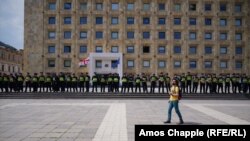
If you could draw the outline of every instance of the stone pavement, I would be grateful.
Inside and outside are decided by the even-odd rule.
[[[134,124],[162,124],[166,119],[168,100],[162,99],[160,100],[152,99],[85,99],[18,99],[0,99],[0,141],[92,141],[134,141]],[[250,124],[250,111],[249,113],[250,104],[250,100],[184,100],[186,99],[180,101],[180,107],[185,123],[190,125],[199,124]],[[173,119],[171,124],[176,124],[178,120],[176,115],[173,110]]]

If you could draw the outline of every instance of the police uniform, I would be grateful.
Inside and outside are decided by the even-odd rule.
[[[73,92],[78,92],[77,88],[77,84],[78,80],[76,76],[74,75],[76,74],[73,74],[72,79],[72,86],[71,87],[73,88]]]
[[[185,93],[186,85],[187,80],[185,74],[183,74],[180,79],[182,92]]]
[[[41,73],[39,77],[39,88],[40,88],[39,92],[44,92],[45,84],[45,78],[42,72]]]
[[[230,85],[231,79],[229,74],[225,79],[225,91],[223,92],[227,93],[230,93]]]
[[[60,83],[59,78],[56,73],[53,73],[52,78],[52,87],[54,92],[58,92],[59,91],[59,87]]]
[[[104,74],[103,76],[102,74],[100,82],[101,84],[101,92],[104,93],[105,93],[105,89],[106,81]]]
[[[221,89],[221,93],[224,93],[223,88],[224,78],[221,76],[220,75],[218,82],[218,91],[217,91],[219,94]]]
[[[28,72],[25,78],[25,92],[29,92],[27,91],[31,92],[31,77],[29,73]],[[28,89],[29,89],[29,90],[28,91]]]
[[[250,95],[250,76],[248,76],[248,92]]]
[[[208,93],[208,89],[209,89],[209,93],[212,93],[212,79],[211,75],[207,75],[209,76],[206,78],[206,88],[205,93]]]
[[[59,77],[59,83],[60,81],[59,87],[60,85],[60,90],[61,92],[65,92],[65,78],[64,73],[61,73]]]
[[[115,82],[113,82],[114,90],[115,92],[119,92],[119,82],[120,78],[118,74],[115,74],[113,81]]]
[[[187,87],[186,85],[187,91],[187,93],[191,93],[192,85],[191,87],[192,81],[192,76],[188,71],[187,77],[186,75],[187,83]]]
[[[72,81],[71,83],[72,79],[71,81],[71,76],[72,75],[68,74],[66,76],[66,90],[67,92],[71,92],[71,91]]]
[[[92,92],[94,92],[94,89],[97,93],[97,89],[98,79],[96,75],[95,74],[92,78]]]
[[[0,92],[3,92],[3,77],[1,71],[0,74]]]
[[[159,77],[159,84],[158,89],[160,94],[160,92],[162,88],[162,93],[164,93],[164,77],[162,72]]]
[[[51,92],[52,90],[52,78],[48,72],[47,75],[45,79],[45,82],[46,92]]]
[[[89,92],[89,87],[90,81],[90,77],[87,72],[85,75],[85,80],[86,92]]]
[[[122,85],[121,92],[124,93],[125,93],[128,85],[128,79],[125,73],[124,76],[122,78]]]
[[[23,86],[24,78],[21,73],[20,73],[17,78],[18,92],[22,91],[21,92],[23,91]]]
[[[108,92],[113,92],[113,78],[112,74],[109,74],[108,79]]]
[[[231,80],[232,78],[231,82],[232,80],[232,89],[233,93],[236,93],[236,87],[237,89],[236,82],[237,81],[236,78],[235,74],[233,74]]]
[[[143,91],[144,93],[148,93],[147,82],[147,76],[144,74],[143,73],[142,79],[142,83]]]
[[[239,75],[237,75],[236,78],[236,86],[238,90],[239,93],[241,93],[241,79]],[[236,92],[237,94],[237,89]]]
[[[128,88],[128,94],[130,90],[131,87],[132,93],[135,91],[133,91],[134,85],[134,77],[131,73],[129,77]]]
[[[197,93],[198,86],[199,82],[199,79],[196,74],[193,78],[193,87],[192,91],[193,93]]]
[[[242,83],[243,93],[247,93],[248,85],[248,80],[246,75],[244,75],[242,79]]]
[[[9,79],[8,75],[4,74],[3,77],[3,86],[5,90],[5,92],[9,92]]]
[[[14,92],[15,90],[15,80],[16,82],[14,75],[12,74],[10,75],[9,76],[9,88],[10,92]]]
[[[217,93],[217,87],[218,79],[215,74],[212,78],[212,93]]]
[[[135,79],[135,93],[137,93],[137,89],[139,89],[140,94],[141,92],[141,79],[139,75],[137,75],[137,77]]]
[[[151,75],[150,81],[151,81],[150,93],[155,93],[155,90],[157,78],[154,73],[152,77]]]
[[[79,77],[79,84],[80,92],[84,92],[84,82],[85,84],[84,80],[85,82],[85,78],[82,72]]]
[[[202,76],[200,78],[200,93],[207,93],[205,91],[206,79],[203,73]]]
[[[33,92],[37,92],[38,86],[38,78],[36,72],[32,78],[32,80]]]
[[[167,75],[169,74],[166,74],[165,79],[165,85],[167,93],[170,91],[170,80],[171,80],[169,76]]]

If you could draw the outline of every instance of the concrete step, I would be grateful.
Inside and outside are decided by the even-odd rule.
[[[0,99],[61,99],[70,98],[74,99],[77,98],[81,99],[88,98],[108,98],[117,98],[121,99],[125,98],[142,98],[161,99],[168,99],[169,95],[165,93],[166,94],[162,94],[156,93],[155,94],[149,93],[124,93],[126,94],[118,93],[83,93],[63,92],[65,93],[60,92],[54,93],[55,92],[47,93],[49,92],[39,93],[18,93],[15,92],[11,93],[0,93]],[[183,94],[182,98],[183,100],[188,99],[209,99],[218,100],[216,99],[225,100],[249,100],[250,98],[250,94]]]

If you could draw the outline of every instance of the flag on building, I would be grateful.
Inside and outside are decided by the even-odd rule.
[[[86,58],[81,60],[80,59],[79,65],[80,67],[83,66],[87,65],[89,62],[89,57]]]
[[[119,60],[116,60],[112,61],[112,68],[117,68],[120,63],[120,58],[117,59]]]

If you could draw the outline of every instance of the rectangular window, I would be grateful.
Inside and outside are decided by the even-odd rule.
[[[64,67],[71,67],[71,60],[64,60]]]
[[[127,46],[127,53],[134,53],[134,46]]]
[[[189,4],[189,11],[196,11],[196,4]]]
[[[71,17],[64,17],[64,24],[71,24]]]
[[[242,40],[242,33],[236,33],[235,36],[235,40],[239,40],[237,41]]]
[[[56,18],[54,17],[49,17],[49,22],[47,23],[51,24],[55,24],[56,22]]]
[[[220,33],[220,40],[227,40],[227,33]]]
[[[80,53],[87,53],[87,46],[86,45],[82,45],[81,47],[80,45]]]
[[[165,3],[159,3],[158,6],[158,10],[160,11],[164,11],[165,9]]]
[[[148,46],[143,46],[143,53],[150,53],[150,47]]]
[[[143,6],[143,10],[145,11],[149,11],[150,9],[150,4],[148,3],[144,3]]]
[[[212,40],[212,33],[210,32],[205,32],[205,40]]]
[[[150,37],[150,32],[143,32],[143,39],[149,39]]]
[[[181,61],[177,60],[175,60],[174,63],[174,68],[181,68]]]
[[[223,68],[227,68],[227,61],[220,61],[220,68],[225,69]]]
[[[166,61],[162,60],[159,60],[158,63],[158,68],[165,68],[166,66]]]
[[[158,49],[158,54],[165,54],[166,50],[165,46],[159,46]]]
[[[242,54],[243,50],[244,49],[240,46],[239,46],[235,48],[235,54],[240,55]]]
[[[119,51],[118,46],[112,46],[111,49],[111,53],[118,53]]]
[[[127,34],[127,39],[134,39],[134,32],[132,31],[128,31]]]
[[[190,18],[189,20],[189,24],[192,25],[196,25],[196,18]]]
[[[189,54],[196,54],[197,52],[197,47],[195,46],[190,46],[189,49]]]
[[[127,63],[127,67],[129,68],[133,68],[134,66],[134,60],[128,60]]]
[[[212,61],[205,61],[204,64],[204,68],[208,68],[206,69],[212,68]]]
[[[227,54],[227,47],[220,47],[220,54]]]
[[[180,40],[181,38],[181,32],[174,32],[174,39],[176,40]]]
[[[97,31],[96,34],[96,39],[102,39],[103,37],[103,32],[99,31]]]
[[[150,18],[146,17],[144,17],[143,20],[143,24],[150,24]]]
[[[111,32],[111,39],[118,39],[118,32]]]
[[[227,19],[220,19],[220,26],[227,26]]]
[[[52,68],[55,67],[55,60],[48,60],[48,67]]]
[[[192,40],[196,40],[196,32],[190,32],[189,35],[189,39]]]
[[[174,25],[181,25],[181,18],[174,18]]]
[[[71,10],[72,7],[70,6],[72,6],[70,2],[66,2],[65,4],[64,2],[64,9],[67,10]]]
[[[118,17],[111,17],[111,24],[115,25],[119,23],[118,20],[119,22]]]
[[[103,18],[101,17],[96,17],[96,24],[103,24]]]
[[[111,10],[117,11],[119,8],[119,4],[117,3],[112,3],[111,6]]]
[[[158,34],[158,38],[161,39],[165,39],[165,32],[159,32]]]
[[[175,3],[174,6],[174,10],[175,12],[179,12],[181,9],[181,4],[177,3]]]
[[[242,4],[235,4],[235,12],[241,12],[242,10]]]
[[[177,54],[181,54],[181,46],[174,46],[174,53]]]
[[[71,53],[71,46],[64,46],[64,53]]]
[[[205,25],[208,26],[212,25],[212,19],[210,18],[205,18]]]
[[[210,46],[205,46],[204,53],[208,55],[208,54],[212,54],[212,47]]]
[[[118,60],[112,60],[111,63],[111,67],[113,68],[117,68],[118,66]]]
[[[132,17],[128,17],[127,20],[127,24],[132,25],[130,24],[134,24],[134,18]]]
[[[189,68],[193,69],[197,68],[197,61],[190,61],[189,64]]]
[[[161,25],[165,25],[165,18],[159,18],[158,20],[158,24]]]
[[[56,35],[55,31],[49,31],[48,34],[48,38],[51,39],[55,39]]]
[[[65,31],[64,34],[64,39],[71,39],[71,31]]]
[[[85,31],[81,31],[80,34],[80,39],[87,39],[87,32]]]
[[[102,46],[96,46],[95,51],[97,53],[102,53],[103,51],[103,50]]]
[[[48,53],[55,53],[55,46],[48,46]]]
[[[204,7],[205,11],[211,11],[212,9],[212,5],[209,3],[205,4]]]
[[[134,10],[134,3],[128,3],[127,6],[127,10],[130,11]]]
[[[101,11],[103,10],[103,4],[101,3],[96,3],[96,10]]]
[[[84,10],[83,11],[87,10],[87,3],[80,3],[80,10]]]
[[[52,2],[48,4],[48,9],[51,10],[56,10],[56,3]]]
[[[238,69],[242,69],[243,68],[243,64],[241,60],[237,60],[236,62],[235,60],[235,68]]]
[[[83,24],[87,24],[87,17],[80,17],[80,24],[82,25]]]
[[[96,60],[96,68],[102,68],[102,61],[100,60]]]
[[[225,3],[220,3],[220,11],[223,12],[227,11],[227,4]]]
[[[235,19],[235,26],[239,27],[242,26],[242,19]]]
[[[150,61],[148,60],[143,60],[143,67],[145,68],[149,68],[150,66]]]

